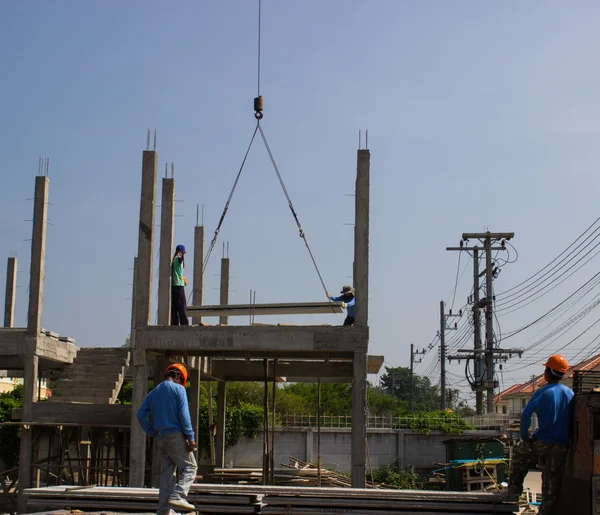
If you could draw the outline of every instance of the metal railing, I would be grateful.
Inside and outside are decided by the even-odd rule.
[[[375,416],[373,415],[366,418],[366,427],[372,429],[410,429],[418,431],[427,430],[434,430],[439,427],[448,432],[460,432],[471,428],[467,421],[457,417],[448,418],[424,415],[402,416],[393,416],[389,415]],[[310,427],[316,428],[318,424],[318,419],[317,415],[311,414],[289,414],[276,417],[276,426],[293,428]],[[324,428],[352,428],[352,417],[345,415],[322,415],[320,425]]]
[[[508,426],[514,418],[507,414],[487,414],[462,418],[458,417],[443,417],[425,414],[421,415],[398,416],[386,415],[377,416],[371,415],[366,418],[366,427],[373,429],[412,429],[416,430],[431,429],[435,427],[441,427],[449,431],[462,431],[473,428],[489,428],[494,427],[503,428]],[[314,414],[293,414],[277,416],[276,427],[311,427],[316,428],[318,424],[318,416]],[[320,425],[325,428],[352,428],[352,417],[348,415],[322,415]]]

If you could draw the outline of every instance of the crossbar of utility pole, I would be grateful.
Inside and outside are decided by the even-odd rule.
[[[474,246],[476,247],[446,247],[447,252],[448,251],[469,251],[482,250],[482,248],[480,247]],[[492,247],[492,251],[506,250],[506,248],[501,246],[502,247]]]

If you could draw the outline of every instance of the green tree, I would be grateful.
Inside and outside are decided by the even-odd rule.
[[[128,335],[125,340],[121,347],[124,348],[130,348],[131,346],[131,335]]]
[[[432,384],[428,377],[424,377],[414,374],[413,379],[413,408],[415,412],[434,411],[439,409],[441,402],[440,391],[438,386]],[[386,371],[381,378],[381,387],[388,393],[403,402],[410,403],[410,393],[411,389],[410,380],[410,369],[407,367],[386,367]]]
[[[0,459],[8,469],[18,466],[20,443],[20,427],[16,425],[0,426]],[[21,408],[23,399],[23,386],[18,386],[10,392],[5,392],[0,394],[0,423],[11,421],[11,413],[13,409]]]

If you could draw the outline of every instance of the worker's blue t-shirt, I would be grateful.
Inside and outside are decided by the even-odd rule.
[[[347,306],[347,316],[355,318],[355,296],[354,298],[353,296],[351,300],[346,300],[344,296],[341,296],[337,297],[330,297],[330,300],[334,302],[345,302]]]
[[[535,437],[543,443],[554,444],[568,444],[570,440],[572,406],[571,401],[574,395],[571,389],[559,383],[545,385],[536,392],[522,412],[520,426],[521,438],[525,440],[529,438],[528,430],[530,425],[532,412],[537,414],[539,428],[535,433]]]
[[[176,433],[183,433],[187,439],[194,441],[195,434],[192,428],[185,386],[166,379],[153,389],[146,397],[137,414],[138,421],[146,434],[160,438],[166,435]],[[150,413],[152,421],[147,417]]]

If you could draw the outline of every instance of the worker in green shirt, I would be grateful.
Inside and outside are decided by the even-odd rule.
[[[171,292],[171,325],[189,325],[186,309],[187,302],[184,288],[186,283],[185,277],[183,276],[184,258],[186,251],[184,245],[177,245],[175,254],[173,258],[171,267],[172,271]]]

